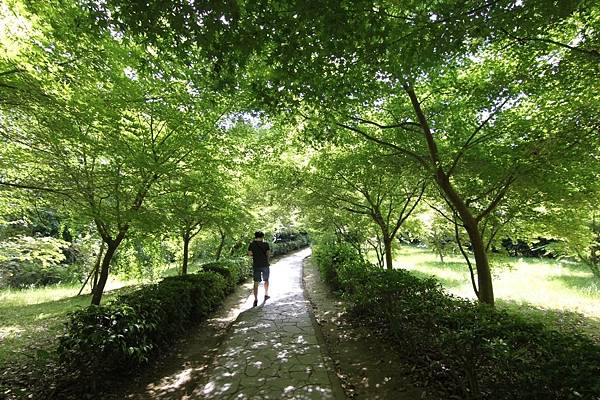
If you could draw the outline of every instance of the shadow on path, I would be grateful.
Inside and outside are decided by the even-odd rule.
[[[216,358],[208,382],[201,388],[193,393],[200,398],[213,399],[343,399],[342,391],[335,379],[331,379],[332,364],[322,353],[302,286],[302,260],[310,254],[310,249],[305,249],[279,261],[271,267],[270,292],[271,299],[259,306],[241,313],[232,328],[230,336],[223,343]],[[264,295],[261,289],[258,296]],[[253,301],[251,295],[247,302]]]
[[[270,299],[253,308],[252,283],[248,282],[236,290],[214,317],[197,327],[176,347],[173,355],[167,357],[146,373],[139,376],[124,389],[104,399],[160,399],[239,399],[344,399],[343,392],[333,373],[332,362],[324,356],[314,328],[314,321],[302,288],[302,260],[310,255],[310,249],[305,249],[280,259],[271,266],[270,286]],[[265,295],[262,286],[259,290],[259,300]]]

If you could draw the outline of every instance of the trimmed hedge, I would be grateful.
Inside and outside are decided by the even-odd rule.
[[[250,260],[247,256],[246,258],[241,258],[224,260],[212,262],[201,265],[201,269],[204,271],[210,271],[215,272],[223,276],[227,282],[228,290],[231,291],[239,284],[246,280],[250,273],[251,267]]]
[[[204,319],[221,304],[230,289],[229,282],[220,274],[209,271],[202,271],[195,274],[165,278],[157,284],[146,285],[133,292],[119,296],[105,305],[99,306],[90,306],[72,313],[66,327],[66,334],[60,338],[57,352],[62,365],[73,374],[94,386],[105,377],[130,371],[146,363],[161,350],[171,343],[187,328]]]
[[[302,236],[294,240],[288,241],[274,242],[270,244],[272,253],[274,256],[287,254],[288,252],[296,250],[308,246],[308,239],[306,236]]]
[[[314,248],[314,256],[326,281],[339,290],[351,304],[351,316],[381,332],[394,343],[398,351],[411,361],[423,381],[437,385],[448,394],[448,398],[505,399],[600,399],[600,347],[581,335],[559,333],[539,324],[526,321],[522,317],[447,294],[435,279],[420,279],[403,270],[383,270],[363,261],[348,247],[341,245],[325,245]]]

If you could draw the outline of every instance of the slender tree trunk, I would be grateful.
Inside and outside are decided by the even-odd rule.
[[[392,246],[393,237],[390,237],[390,233],[388,227],[385,222],[380,216],[379,210],[374,218],[381,230],[384,247],[385,259],[385,265],[386,269],[391,270],[393,269],[393,265]]]
[[[215,261],[219,261],[220,258],[225,244],[226,235],[224,231],[220,230],[219,229],[220,237],[220,242],[215,255]]]
[[[101,245],[94,269],[93,273],[92,284],[91,293],[93,294],[97,287],[99,274],[100,266],[105,248],[106,244],[103,240],[101,244]]]
[[[111,240],[107,245],[106,252],[103,257],[97,284],[95,289],[93,293],[91,305],[100,305],[101,300],[103,293],[107,280],[109,273],[110,264],[113,257],[118,247],[122,240],[122,239]]]
[[[189,232],[185,232],[183,235],[183,261],[181,273],[182,275],[186,275],[188,272],[189,247],[189,245],[191,238]]]
[[[494,299],[493,286],[487,253],[485,249],[485,245],[479,230],[478,222],[466,205],[463,200],[450,184],[448,177],[441,169],[437,169],[436,181],[446,195],[449,202],[453,205],[460,216],[469,237],[475,258],[478,284],[479,301],[494,306]]]
[[[91,282],[92,286],[91,290],[93,294],[93,292],[97,282],[98,271],[100,266],[105,245],[104,241],[102,241],[96,260],[91,272],[90,272],[77,295],[77,296],[81,295],[81,294],[88,282],[91,276],[94,276]]]
[[[392,238],[386,237],[384,237],[385,260],[385,265],[388,270],[392,270],[393,268],[392,244]]]
[[[489,262],[487,253],[485,250],[485,245],[482,239],[479,231],[477,222],[474,219],[466,221],[463,219],[471,244],[475,258],[479,295],[479,300],[482,302],[494,306],[494,297],[491,273],[489,266]]]
[[[480,233],[477,220],[466,205],[462,197],[455,191],[450,182],[449,177],[444,171],[441,164],[436,143],[434,137],[420,103],[413,88],[408,83],[405,87],[406,92],[410,99],[420,125],[427,143],[427,148],[430,156],[430,160],[436,182],[460,216],[469,236],[475,257],[479,288],[479,301],[494,306],[494,301],[493,286],[489,267],[489,263],[483,240]]]
[[[448,200],[453,206],[459,214],[467,232],[474,254],[477,274],[479,297],[479,301],[494,306],[494,299],[493,286],[488,257],[483,240],[480,233],[478,222],[461,198],[451,185],[447,176],[439,168],[436,175],[437,183],[446,195]]]

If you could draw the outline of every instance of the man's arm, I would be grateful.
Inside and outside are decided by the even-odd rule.
[[[249,250],[248,249],[247,254],[248,256],[252,257],[253,256],[253,252]]]

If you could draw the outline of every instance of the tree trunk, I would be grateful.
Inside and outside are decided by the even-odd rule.
[[[494,301],[493,288],[490,270],[485,246],[480,234],[477,220],[466,205],[462,197],[455,191],[450,182],[449,175],[444,172],[439,156],[436,142],[420,103],[413,88],[409,84],[405,84],[405,90],[410,99],[420,125],[427,143],[427,147],[430,157],[430,163],[433,168],[434,176],[436,182],[445,195],[447,199],[457,211],[461,218],[469,236],[475,257],[479,288],[479,301],[494,306]]]
[[[107,280],[109,273],[110,264],[113,257],[119,245],[123,238],[115,240],[111,240],[107,245],[106,252],[103,257],[97,284],[95,289],[93,293],[91,305],[100,305],[100,303]]]
[[[98,256],[94,267],[93,273],[92,284],[91,293],[93,294],[97,288],[99,272],[103,254],[106,244],[104,241],[102,241]]]
[[[488,256],[485,250],[485,245],[480,234],[477,221],[473,218],[462,218],[469,237],[475,258],[479,293],[479,301],[494,306],[494,298],[492,280],[489,264]]]
[[[191,239],[189,232],[187,232],[183,234],[183,261],[181,273],[182,275],[186,275],[188,271],[189,248],[189,244]]]
[[[224,232],[220,230],[220,242],[215,255],[215,261],[219,261],[220,258],[222,253],[223,248],[224,248],[226,236],[225,232]]]
[[[479,301],[494,306],[494,301],[493,286],[488,257],[483,240],[480,233],[477,219],[472,214],[460,196],[451,185],[447,176],[441,169],[438,169],[436,175],[436,181],[445,194],[448,200],[459,214],[467,232],[474,253],[477,273]]]
[[[97,282],[98,271],[101,262],[105,244],[102,240],[101,245],[96,260],[91,272],[90,272],[77,295],[77,296],[81,295],[81,294],[91,277],[93,276],[93,279],[91,283],[92,284],[91,293],[93,293],[95,286]]]
[[[91,293],[93,294],[95,291],[97,287],[99,274],[100,265],[98,265],[98,267],[94,270],[93,274],[92,283]]]
[[[390,237],[390,233],[388,227],[385,222],[380,216],[379,210],[377,212],[374,218],[376,222],[379,226],[381,230],[383,243],[384,244],[385,262],[386,269],[390,270],[394,269],[393,268],[392,245],[393,237]]]
[[[393,268],[392,246],[392,238],[386,237],[384,237],[385,260],[386,267],[388,270],[392,270]]]

